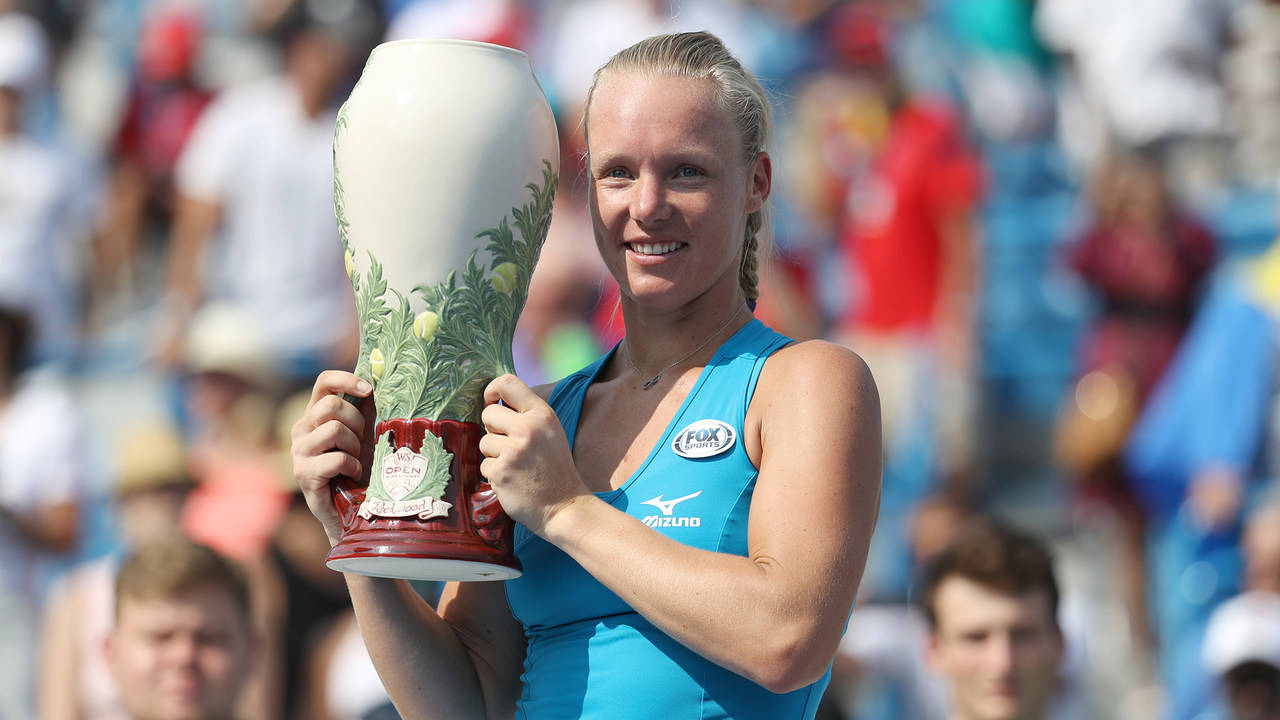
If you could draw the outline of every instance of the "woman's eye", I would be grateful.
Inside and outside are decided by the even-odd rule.
[[[606,172],[605,177],[609,178],[620,179],[628,177],[626,170],[622,168],[614,168]]]

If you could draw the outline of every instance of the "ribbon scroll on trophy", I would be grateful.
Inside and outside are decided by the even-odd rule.
[[[328,565],[335,570],[380,576],[437,580],[496,580],[519,576],[521,567],[512,552],[513,525],[479,471],[483,389],[494,376],[513,371],[512,337],[550,221],[557,179],[559,149],[553,115],[524,53],[494,45],[452,40],[410,40],[381,44],[371,54],[360,79],[338,114],[334,139],[335,211],[360,321],[360,354],[355,373],[372,383],[377,415],[375,454],[367,485],[344,479],[334,483],[334,502],[343,520],[344,536],[329,554]]]

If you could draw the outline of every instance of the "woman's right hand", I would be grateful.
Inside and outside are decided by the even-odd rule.
[[[318,376],[304,414],[291,429],[293,472],[310,510],[322,524],[332,547],[342,535],[342,524],[332,500],[331,482],[340,475],[366,482],[373,455],[373,432],[365,433],[367,427],[372,427],[376,413],[372,400],[361,401],[359,407],[347,400],[343,394],[367,400],[372,391],[372,385],[353,374],[345,371],[329,370]]]

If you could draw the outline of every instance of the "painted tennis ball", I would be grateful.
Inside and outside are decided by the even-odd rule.
[[[369,353],[370,369],[374,379],[379,381],[385,369],[385,359],[383,354],[380,349],[375,348]]]
[[[515,290],[518,277],[518,269],[514,263],[510,262],[504,262],[495,267],[493,270],[492,282],[496,290],[505,294],[509,294]]]
[[[354,265],[354,258],[349,250],[344,252],[344,258],[346,271],[349,278],[354,277],[355,266]]]
[[[439,324],[439,319],[437,314],[432,311],[425,311],[415,316],[413,327],[414,333],[425,342],[430,342],[434,336]]]

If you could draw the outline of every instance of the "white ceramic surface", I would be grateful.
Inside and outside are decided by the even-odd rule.
[[[549,222],[556,185],[559,151],[554,117],[524,53],[490,44],[451,40],[405,40],[379,45],[371,54],[360,79],[337,116],[334,141],[335,211],[356,296],[361,326],[361,353],[355,372],[375,383],[374,396],[382,418],[420,418],[478,421],[483,383],[500,373],[513,371],[511,339]]]
[[[357,269],[366,268],[365,248],[376,252],[389,286],[405,292],[417,283],[442,281],[450,270],[462,268],[472,250],[483,245],[474,235],[490,226],[528,199],[527,182],[541,183],[544,159],[557,169],[559,152],[554,117],[524,53],[494,45],[456,40],[404,40],[379,45],[371,54],[360,79],[343,109],[348,126],[335,135],[334,164],[344,190],[344,206]]]

